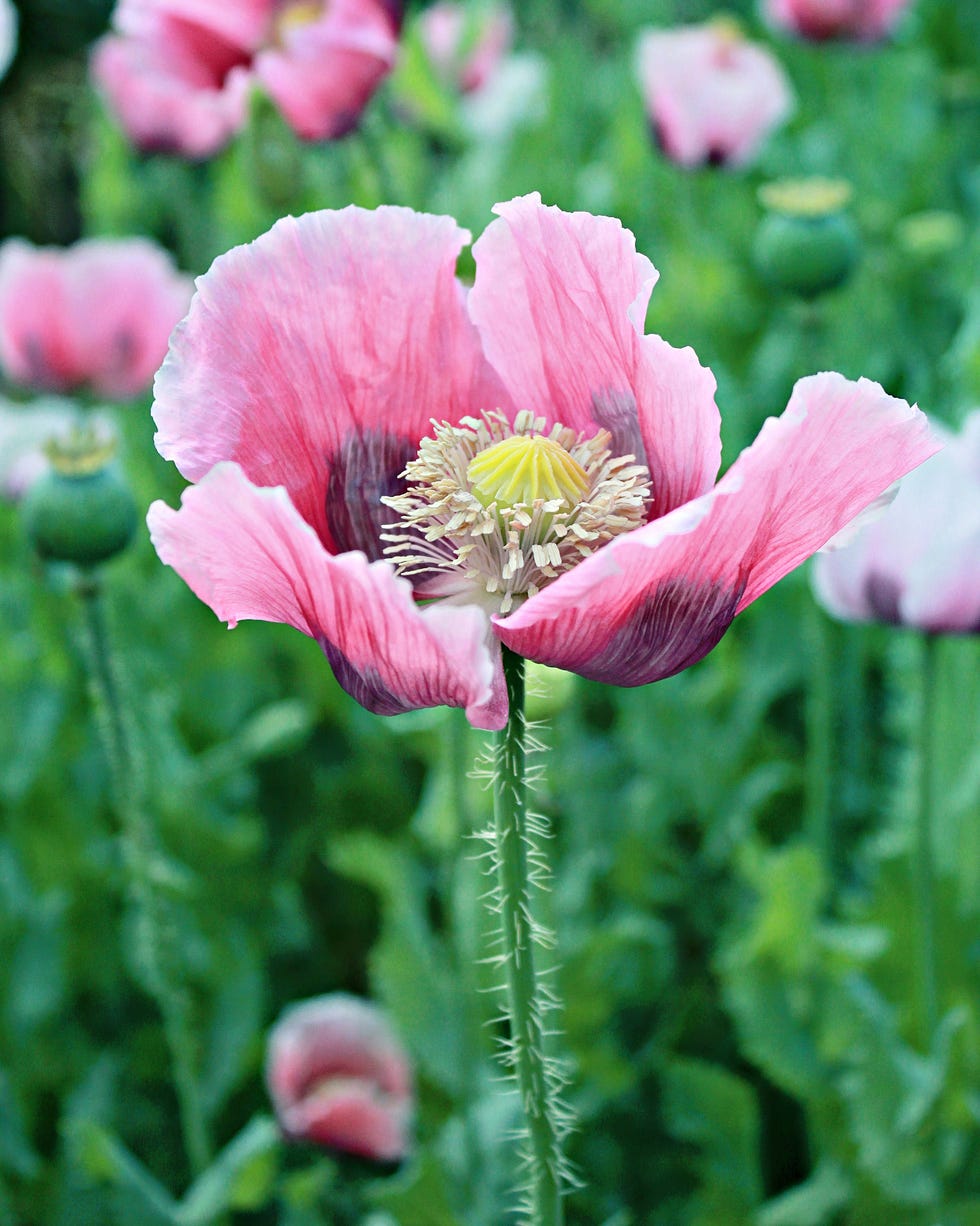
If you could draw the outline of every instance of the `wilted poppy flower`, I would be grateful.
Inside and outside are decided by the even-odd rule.
[[[891,31],[909,4],[909,0],[763,0],[764,15],[772,25],[786,30],[806,40],[819,41],[834,39],[862,41],[873,41],[883,38]]]
[[[281,220],[264,236],[219,258],[204,278],[155,383],[156,446],[193,482],[178,511],[155,502],[148,517],[158,553],[224,621],[254,618],[290,623],[319,642],[343,687],[370,710],[387,714],[442,704],[464,707],[475,726],[497,729],[507,719],[499,642],[533,660],[621,686],[652,682],[694,664],[716,644],[736,614],[824,543],[899,476],[937,450],[922,414],[870,382],[825,373],[798,382],[789,405],[712,489],[721,452],[714,379],[694,355],[642,330],[656,271],[617,220],[544,207],[536,194],[496,206],[499,215],[475,245],[476,279],[468,293],[455,277],[455,260],[470,236],[451,219],[394,207],[319,212]]]
[[[767,50],[745,39],[733,22],[721,20],[704,24],[643,31],[638,42],[637,71],[651,126],[664,154],[681,165],[693,167],[709,163],[735,167],[750,162],[769,133],[787,118],[793,107],[793,92],[781,67]]]
[[[220,149],[245,122],[248,90],[255,81],[267,92],[297,134],[308,141],[339,138],[355,126],[366,103],[393,65],[400,19],[400,0],[151,0],[118,0],[114,15],[115,31],[97,44],[92,61],[93,75],[131,140],[141,149],[174,152],[193,158],[207,157]]]
[[[169,334],[188,306],[193,290],[191,279],[178,273],[168,254],[146,239],[86,239],[69,248],[37,247],[17,238],[0,244],[0,367],[11,381],[35,390],[70,393],[85,389],[103,398],[125,399],[146,391],[166,351]]]
[[[931,633],[980,633],[980,410],[973,411],[959,436],[949,438],[942,452],[904,479],[892,505],[845,546],[818,557],[813,574],[815,592],[826,609],[842,620],[875,621],[912,626]]]
[[[370,1002],[339,992],[296,1004],[287,1009],[269,1034],[266,1068],[267,1083],[279,1123],[288,1137],[386,1162],[400,1160],[408,1151],[413,1102],[412,1077],[408,1059],[383,1013]]]
[[[17,14],[10,0],[0,0],[0,78],[4,75],[15,55],[17,42]]]
[[[464,94],[481,89],[494,74],[510,47],[513,35],[513,20],[509,10],[501,6],[475,8],[448,0],[440,0],[424,10],[418,17],[417,28],[424,48],[435,70],[449,86]]]

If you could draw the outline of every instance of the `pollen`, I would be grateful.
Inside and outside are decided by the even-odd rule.
[[[423,439],[417,456],[401,474],[408,484],[404,493],[381,500],[399,516],[382,534],[386,553],[401,574],[412,577],[418,597],[440,596],[462,602],[475,602],[504,615],[613,538],[646,522],[650,503],[649,472],[630,455],[615,456],[609,451],[610,433],[600,429],[591,438],[557,424],[548,428],[544,419],[524,410],[510,422],[499,410],[464,419],[457,425],[433,422],[434,436]]]
[[[535,500],[558,500],[568,509],[580,502],[588,492],[589,480],[585,470],[559,442],[544,435],[519,435],[506,438],[478,453],[468,465],[466,474],[473,494],[485,508],[493,504],[510,508],[523,504],[533,504]]]

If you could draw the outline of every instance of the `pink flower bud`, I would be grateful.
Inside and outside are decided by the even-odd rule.
[[[289,1006],[273,1028],[268,1041],[266,1074],[268,1087],[280,1125],[288,1138],[385,1162],[402,1160],[410,1148],[409,1129],[413,1106],[412,1076],[408,1058],[382,1012],[370,1002],[342,993],[334,993]]]

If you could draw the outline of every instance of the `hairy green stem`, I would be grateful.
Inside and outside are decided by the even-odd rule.
[[[516,1078],[527,1130],[527,1220],[534,1226],[560,1226],[564,1219],[562,1199],[563,1160],[561,1150],[563,1128],[557,1096],[556,1074],[545,1051],[544,1015],[551,1004],[535,972],[534,947],[541,934],[530,914],[530,895],[532,882],[531,857],[541,851],[529,846],[531,835],[527,813],[526,730],[524,711],[524,660],[504,647],[504,667],[509,705],[508,722],[495,741],[493,789],[497,903],[501,923],[502,961],[506,974],[507,1015],[510,1027],[507,1062]]]
[[[126,687],[112,650],[100,579],[86,575],[77,586],[83,617],[85,659],[95,715],[109,767],[112,801],[121,830],[121,845],[136,919],[138,969],[144,988],[156,1002],[161,1014],[172,1063],[182,1131],[189,1167],[195,1177],[208,1167],[212,1154],[195,1072],[195,1047],[190,1017],[190,1003],[182,982],[179,948],[169,907],[155,880],[154,863],[157,856],[154,838],[145,805],[145,768],[126,699]]]

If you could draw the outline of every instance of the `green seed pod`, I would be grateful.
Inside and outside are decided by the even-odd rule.
[[[54,444],[48,449],[52,468],[32,484],[21,507],[28,536],[39,556],[48,561],[72,563],[81,567],[90,567],[107,560],[124,549],[133,537],[137,521],[137,509],[132,495],[120,472],[111,461],[114,445],[96,440],[89,432],[77,432],[67,443]]]
[[[811,299],[844,283],[853,271],[860,255],[860,240],[855,224],[844,210],[850,194],[848,186],[841,182],[816,179],[778,182],[761,189],[760,198],[768,212],[759,225],[754,246],[755,262],[762,276],[775,288],[805,299]]]

